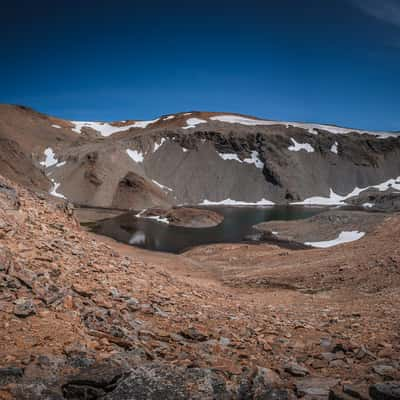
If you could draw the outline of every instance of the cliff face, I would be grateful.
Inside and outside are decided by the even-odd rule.
[[[20,110],[17,119],[13,108],[13,129],[17,131],[16,124],[26,124],[27,113],[36,130],[38,125],[52,132],[32,138],[31,130],[25,129],[32,152],[26,155],[38,169],[42,168],[51,182],[52,191],[77,203],[94,206],[140,209],[155,206],[227,202],[240,202],[264,204],[297,202],[314,197],[329,198],[328,202],[346,197],[357,188],[381,185],[381,190],[389,188],[388,180],[393,179],[392,186],[400,175],[400,137],[394,134],[358,131],[330,126],[268,121],[247,117],[214,113],[187,113],[164,117],[151,121],[127,121],[109,124],[64,121]],[[21,148],[26,149],[25,138],[16,134],[14,138]],[[51,150],[51,157],[43,153],[47,149]]]

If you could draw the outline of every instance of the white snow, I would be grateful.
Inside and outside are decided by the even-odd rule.
[[[310,144],[306,143],[299,143],[293,138],[291,138],[293,145],[288,147],[288,150],[296,152],[303,150],[310,153],[314,152],[315,150]]]
[[[114,126],[109,123],[103,122],[78,121],[69,121],[76,126],[72,130],[77,133],[82,133],[81,130],[85,127],[90,128],[100,133],[102,136],[107,137],[115,133],[120,132],[126,131],[132,128],[146,128],[147,126],[156,122],[160,119],[158,117],[157,119],[148,121],[137,121],[132,124],[128,125],[120,126]]]
[[[146,209],[143,210],[139,212],[139,213],[135,215],[137,218],[150,219],[154,220],[158,222],[169,224],[169,220],[160,216],[145,216],[143,215],[146,210]]]
[[[191,112],[187,112],[182,115],[188,116],[186,115],[190,115],[193,113]]]
[[[175,115],[172,115],[168,116],[162,119],[165,121],[170,120],[175,118]]]
[[[162,146],[165,141],[166,143],[166,139],[165,138],[161,138],[161,140],[159,144],[158,143],[154,143],[154,147],[153,152],[155,152]]]
[[[239,116],[237,115],[218,115],[209,118],[211,120],[229,123],[233,123],[250,126],[255,126],[262,125],[266,126],[275,125],[282,125],[288,128],[291,126],[306,129],[310,133],[316,135],[318,134],[317,129],[327,131],[334,134],[347,134],[351,132],[362,134],[368,134],[376,136],[379,138],[384,139],[390,137],[397,137],[399,136],[393,133],[370,131],[339,127],[332,125],[326,125],[311,123],[288,122],[280,121],[257,119]]]
[[[331,146],[330,151],[333,153],[338,154],[338,143],[336,140],[335,143]]]
[[[250,164],[254,164],[257,168],[262,169],[264,168],[264,163],[260,160],[258,151],[253,151],[251,152],[251,156],[250,158],[246,158],[242,161]]]
[[[63,161],[56,164],[57,169],[58,168],[63,166],[66,165],[66,161]]]
[[[195,118],[190,118],[186,120],[186,122],[187,126],[183,127],[183,129],[188,129],[193,128],[197,125],[204,123],[207,123],[207,121],[203,119]]]
[[[296,205],[344,205],[346,200],[352,197],[357,196],[361,193],[369,189],[377,189],[380,191],[385,191],[391,188],[392,189],[400,191],[400,176],[395,179],[390,179],[380,184],[376,185],[369,186],[362,188],[355,187],[349,194],[343,196],[335,193],[331,188],[329,197],[316,196],[304,200],[300,202],[290,203]]]
[[[39,163],[42,165],[46,168],[50,167],[58,163],[58,159],[56,158],[52,148],[48,147],[50,148],[46,148],[44,152],[45,158],[45,160]]]
[[[249,118],[235,115],[220,115],[216,116],[210,117],[210,121],[211,120],[223,122],[229,123],[233,123],[250,126],[265,125],[275,125],[280,124],[279,122],[266,120],[262,120]]]
[[[218,155],[224,160],[234,160],[239,162],[242,163],[242,161],[238,156],[236,153],[219,153],[218,151]]]
[[[50,126],[57,129],[61,129],[61,126],[54,124]]]
[[[53,179],[51,177],[51,182],[53,183],[53,187],[51,191],[48,193],[51,195],[59,198],[66,199],[66,197],[62,194],[57,192],[58,187],[59,189],[60,183],[58,183]]]
[[[165,190],[169,191],[173,191],[174,190],[166,186],[161,184],[155,180],[153,179],[152,178],[152,182],[162,189]]]
[[[126,152],[130,158],[134,161],[138,163],[142,163],[144,159],[143,154],[143,153],[136,150],[134,150],[126,149]]]
[[[189,151],[187,148],[183,147],[181,147],[182,151],[185,152]]]
[[[238,201],[229,198],[221,201],[210,201],[206,199],[199,204],[204,205],[253,205],[270,206],[276,204],[272,202],[263,198],[257,202],[248,202]]]
[[[306,242],[305,244],[313,247],[322,248],[326,248],[335,246],[341,244],[355,241],[361,239],[365,234],[365,232],[353,231],[342,231],[336,239],[331,240],[327,241],[315,242]]]
[[[264,163],[260,160],[258,151],[252,151],[251,154],[250,158],[246,158],[242,160],[239,157],[236,153],[221,153],[217,152],[220,157],[225,160],[233,160],[242,163],[254,164],[257,168],[262,169],[263,169],[264,165]]]
[[[374,203],[371,203],[367,202],[361,205],[365,208],[372,208],[374,207]]]

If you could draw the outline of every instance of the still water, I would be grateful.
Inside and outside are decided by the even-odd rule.
[[[111,237],[118,241],[151,250],[175,253],[179,253],[194,246],[215,243],[232,243],[245,241],[246,237],[256,232],[251,226],[264,221],[279,220],[292,220],[308,218],[325,210],[321,208],[315,208],[296,206],[250,207],[239,207],[218,206],[214,207],[201,207],[216,211],[224,216],[224,220],[219,226],[208,228],[192,228],[176,227],[149,219],[136,218],[134,214],[128,213],[112,218],[97,222],[91,229],[96,233]]]

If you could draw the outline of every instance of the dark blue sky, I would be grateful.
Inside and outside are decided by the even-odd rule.
[[[148,119],[162,114],[193,110],[225,111],[238,112],[273,119],[324,122],[373,129],[400,130],[400,0],[252,0],[152,1],[31,0],[27,1],[2,1],[0,16],[0,102],[24,104],[44,112],[66,118],[89,120]]]

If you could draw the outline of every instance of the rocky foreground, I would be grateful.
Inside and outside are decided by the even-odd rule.
[[[357,242],[326,250],[306,250],[292,251],[269,245],[216,245],[199,247],[183,255],[161,255],[119,244],[83,231],[67,203],[51,203],[1,177],[0,189],[0,399],[7,399],[260,399],[325,399],[400,399],[400,332],[399,328],[400,260],[400,216],[394,214],[385,218],[373,231]]]

